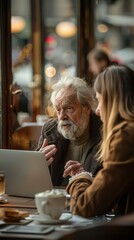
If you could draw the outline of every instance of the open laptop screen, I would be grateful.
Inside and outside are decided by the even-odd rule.
[[[53,187],[49,170],[47,163],[47,162],[43,153],[36,151],[13,150],[6,149],[0,149],[0,169],[1,171],[5,171],[6,183],[6,193],[9,195],[25,197],[34,197],[35,193],[41,192],[50,189],[54,188]]]

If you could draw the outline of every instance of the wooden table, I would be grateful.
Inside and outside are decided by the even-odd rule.
[[[0,208],[4,207],[23,209],[24,207],[25,211],[27,209],[31,211],[29,212],[35,212],[36,210],[35,202],[33,198],[19,197],[12,196],[6,195],[5,194],[5,199],[7,199],[8,203],[6,204],[0,204]]]
[[[76,229],[83,228],[85,228],[85,226],[90,226],[95,223],[96,225],[96,218],[94,223],[94,218],[89,220],[89,219],[84,218],[77,216],[72,216],[72,218],[68,221],[66,223],[55,225],[52,226],[54,227],[53,231],[47,234],[26,234],[24,231],[24,234],[12,233],[4,233],[3,234],[2,229],[8,226],[8,224],[2,221],[0,225],[0,238],[5,239],[34,239],[53,240],[57,240],[64,236],[69,235],[67,234],[76,231]],[[36,208],[34,199],[21,197],[6,196],[8,203],[6,204],[0,204],[0,208],[6,207],[7,208],[16,208],[22,210],[26,210],[30,212],[30,214],[37,214],[37,210]],[[21,225],[30,226],[44,226],[44,223],[43,225],[38,223],[38,222],[30,220],[26,219],[28,220],[25,220],[20,223],[10,224],[12,227],[12,225],[16,225],[17,227]],[[103,222],[105,221],[102,217],[101,220]],[[98,219],[98,223],[100,220],[101,219]]]

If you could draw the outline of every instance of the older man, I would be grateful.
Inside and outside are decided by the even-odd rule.
[[[51,97],[51,101],[56,112],[58,118],[51,118],[47,121],[45,123],[43,127],[37,150],[43,152],[48,162],[50,169],[52,180],[54,185],[60,186],[61,185],[65,186],[68,182],[68,176],[72,174],[81,172],[84,168],[85,170],[90,172],[94,175],[97,173],[101,166],[95,159],[95,155],[97,150],[97,146],[100,140],[100,131],[101,123],[99,118],[93,113],[92,109],[93,105],[92,94],[88,86],[85,81],[80,78],[74,77],[67,77],[58,81],[53,87],[53,91]]]

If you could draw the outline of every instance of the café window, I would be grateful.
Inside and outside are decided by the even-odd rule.
[[[32,80],[32,53],[31,30],[31,24],[30,5],[30,1],[24,0],[23,1],[19,0],[12,0],[11,3],[11,19],[12,53],[12,83],[13,105],[13,111],[14,115],[13,126],[13,131],[15,131],[18,127],[22,125],[23,121],[31,121],[32,112],[31,111],[31,92],[29,86]]]
[[[1,33],[2,35],[1,28],[1,23],[2,15],[0,10],[0,134],[1,132],[0,137],[0,148],[2,148],[2,83],[1,68]]]
[[[48,115],[53,116],[53,112],[49,103],[49,98],[51,91],[51,86],[61,78],[61,76],[67,76],[65,75],[76,76],[77,74],[77,44],[78,38],[77,31],[78,27],[77,18],[77,0],[70,1],[62,0],[64,1],[58,0],[51,0],[53,1],[45,0],[44,3],[44,24],[43,28],[44,34],[44,63],[43,70],[44,68],[45,90],[44,100],[45,104],[45,113]]]
[[[134,1],[132,0],[128,1],[124,0],[98,0],[95,4],[95,18],[94,31],[95,35],[96,45],[104,49],[109,53],[113,60],[117,61],[120,64],[125,64],[131,68],[134,69]]]
[[[30,122],[43,121],[47,118],[53,116],[54,113],[50,104],[49,99],[52,85],[64,75],[77,76],[77,67],[78,29],[78,8],[76,0],[46,0],[40,1],[34,0],[30,1],[24,0],[11,0],[11,15],[12,51],[12,69],[13,93],[16,93],[20,91],[20,94],[13,94],[13,105],[15,113],[17,117],[17,122],[14,122],[13,131],[19,126],[23,125],[24,122]]]
[[[1,40],[0,41],[0,132],[2,133],[2,86],[1,83],[2,85],[1,76]],[[2,148],[2,135],[1,133],[0,136],[0,148]],[[1,31],[0,34],[1,35]],[[1,37],[0,38],[1,39]]]

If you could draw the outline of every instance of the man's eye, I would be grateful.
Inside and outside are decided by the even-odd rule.
[[[67,110],[68,112],[72,112],[73,110],[73,108],[72,107],[68,107]]]
[[[60,112],[60,109],[56,109],[57,112]]]

